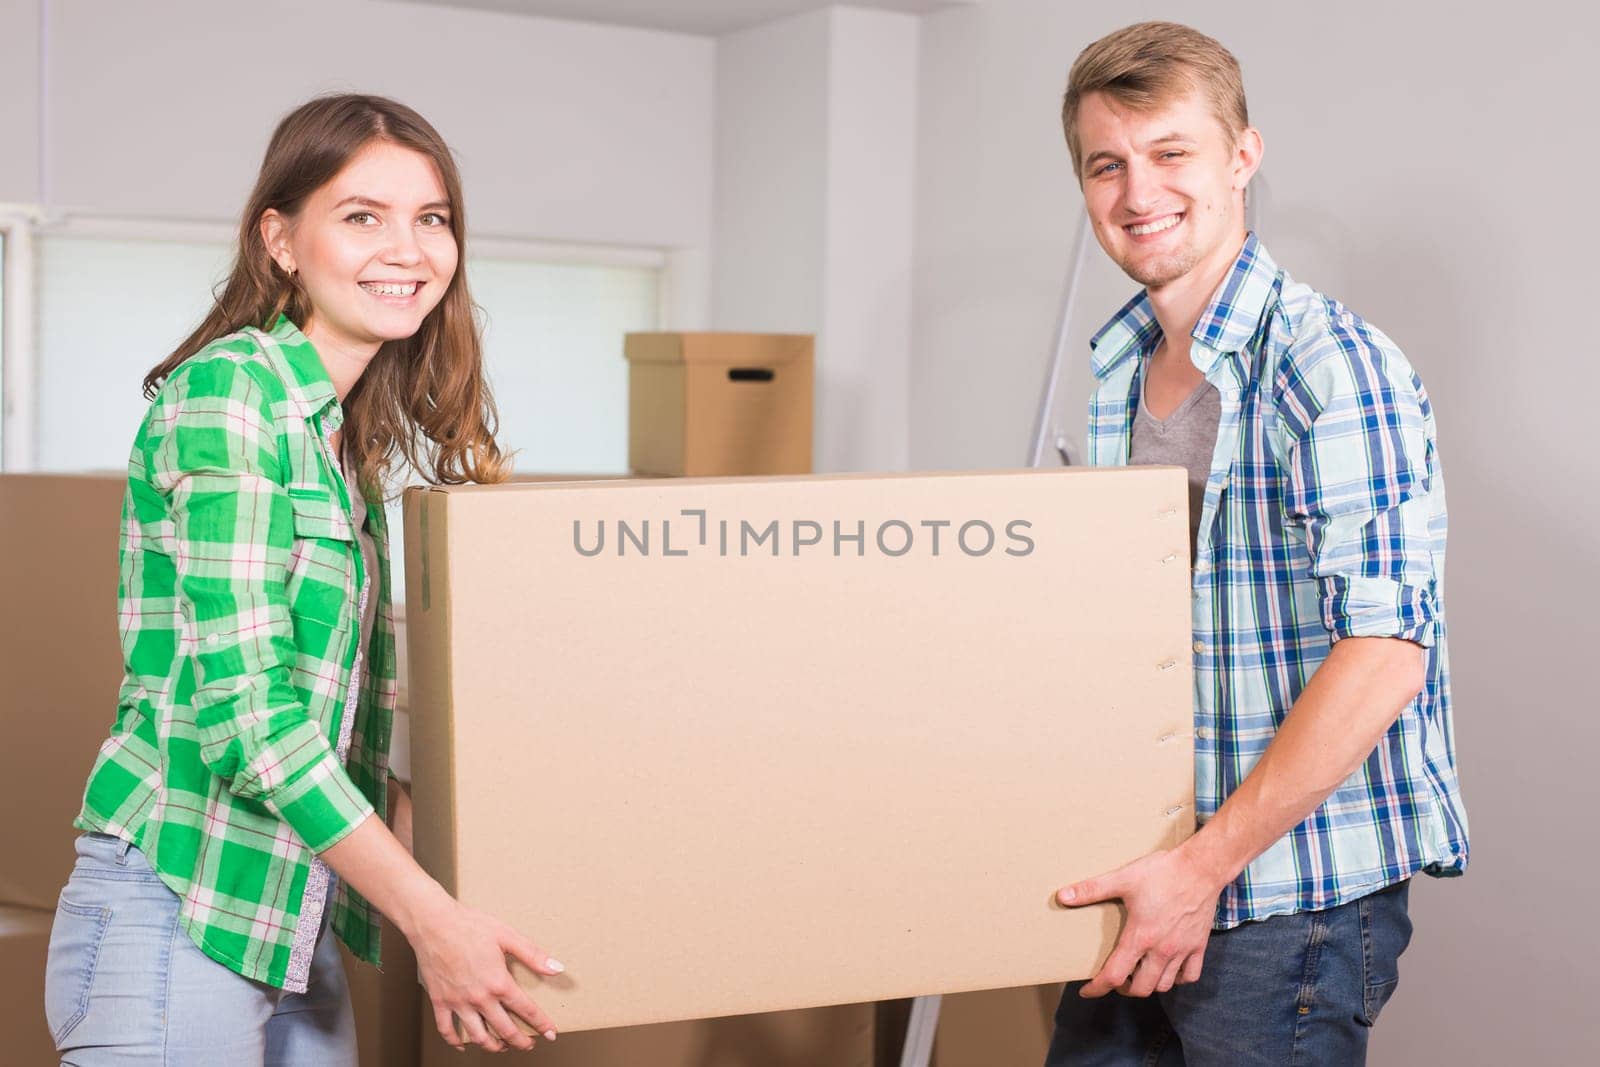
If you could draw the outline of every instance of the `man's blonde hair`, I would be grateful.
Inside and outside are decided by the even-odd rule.
[[[1072,65],[1062,107],[1062,119],[1076,177],[1082,180],[1082,154],[1077,127],[1078,111],[1085,96],[1100,91],[1135,111],[1152,111],[1196,89],[1205,96],[1223,129],[1232,138],[1249,125],[1242,75],[1237,59],[1216,40],[1190,27],[1170,22],[1149,21],[1132,25],[1107,35],[1085,48]]]

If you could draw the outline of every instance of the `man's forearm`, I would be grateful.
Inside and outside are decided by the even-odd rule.
[[[1416,644],[1395,638],[1346,638],[1336,643],[1326,661],[1316,671],[1256,766],[1205,826],[1182,846],[1221,890],[1253,860],[1314,811],[1344,781],[1360,767],[1407,704],[1424,685],[1424,653]]]

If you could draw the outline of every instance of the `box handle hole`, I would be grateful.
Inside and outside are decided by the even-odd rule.
[[[774,371],[766,368],[730,368],[728,372],[729,381],[740,381],[771,382],[774,377]]]

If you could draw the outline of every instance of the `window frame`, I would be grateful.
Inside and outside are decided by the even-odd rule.
[[[0,259],[0,370],[0,471],[27,471],[35,468],[36,374],[35,281],[33,241],[42,213],[36,206],[25,204],[0,204],[0,237],[4,240]]]

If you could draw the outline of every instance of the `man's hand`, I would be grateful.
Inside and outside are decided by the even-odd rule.
[[[1115,871],[1060,890],[1056,900],[1065,906],[1076,907],[1117,899],[1123,900],[1127,913],[1122,935],[1099,973],[1080,990],[1081,997],[1096,998],[1117,990],[1128,996],[1143,997],[1170,990],[1175,984],[1198,981],[1221,889],[1181,848],[1153,853]]]

